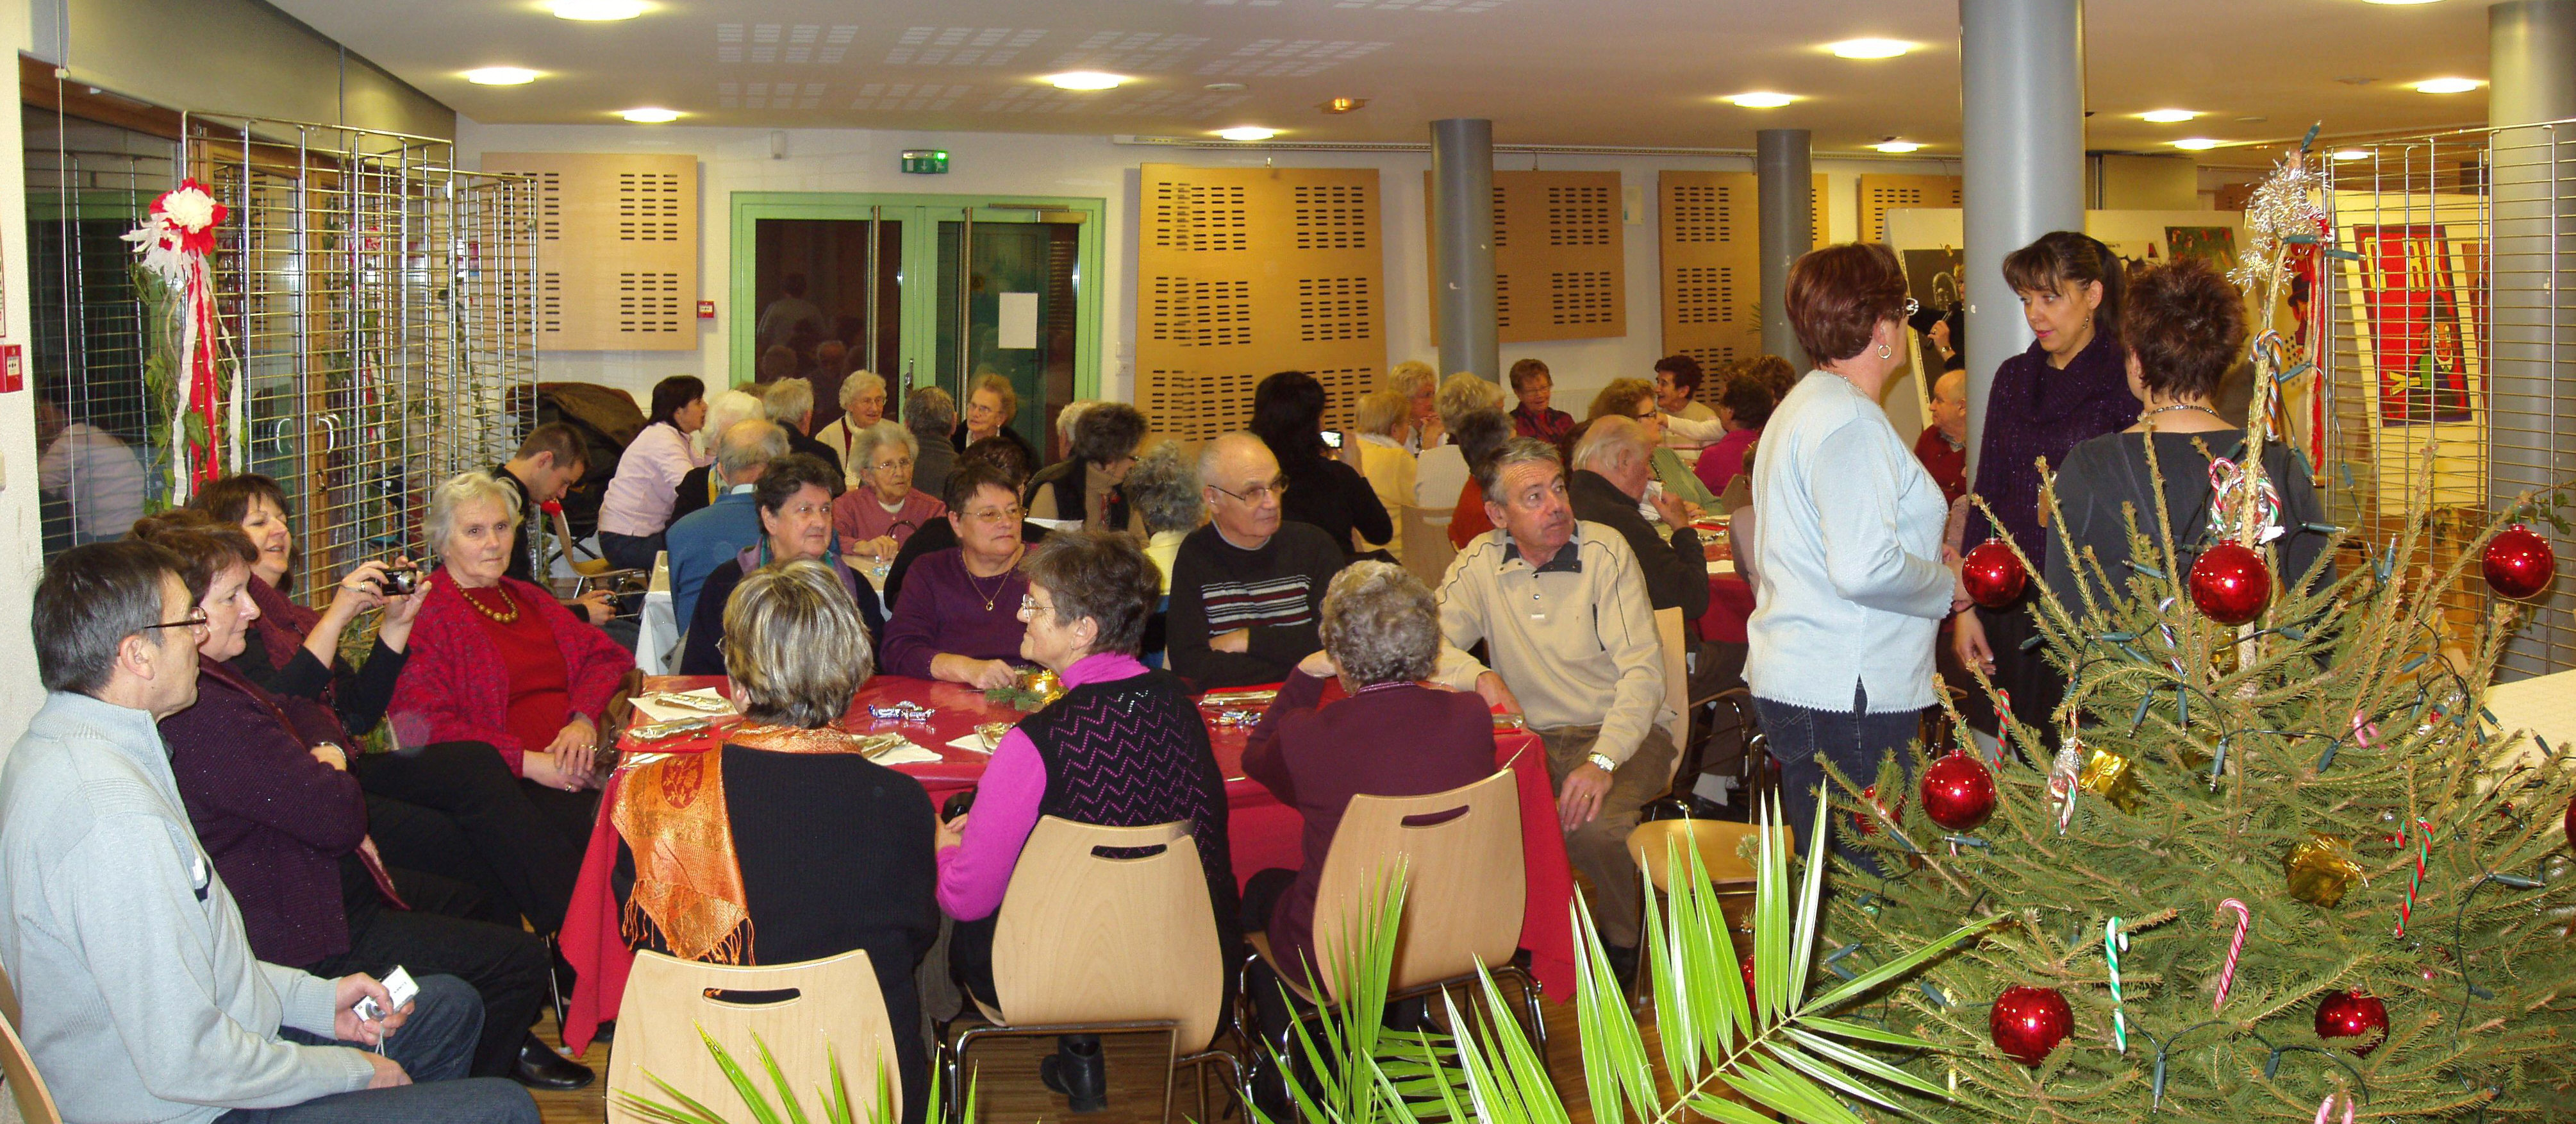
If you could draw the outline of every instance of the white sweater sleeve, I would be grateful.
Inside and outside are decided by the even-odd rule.
[[[1888,456],[1892,444],[1867,430],[1865,422],[1856,420],[1838,427],[1817,443],[1806,485],[1818,519],[1827,579],[1837,594],[1857,605],[1932,620],[1947,615],[1954,577],[1939,560],[1914,556],[1903,551],[1895,506],[1902,480],[1900,471],[1913,465],[1893,463]]]

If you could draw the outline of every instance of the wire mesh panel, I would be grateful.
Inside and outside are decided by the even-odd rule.
[[[2531,523],[2567,559],[2576,541],[2544,514],[2576,493],[2555,487],[2576,478],[2576,296],[2576,231],[2568,201],[2576,195],[2576,132],[2563,123],[2503,130],[2470,130],[2352,145],[2323,160],[2333,244],[2318,273],[2312,309],[2328,323],[2324,361],[2329,380],[2325,478],[2336,517],[2372,542],[2388,543],[2406,518],[2427,518],[2433,531],[2408,566],[2436,572],[2452,563],[2494,514],[2514,509],[2524,494],[2538,489],[2541,509]],[[2506,679],[2576,667],[2576,594],[2562,581],[2525,610],[2530,620],[2499,663]],[[2441,591],[2450,643],[2463,650],[2496,605],[2493,592],[2472,575],[2462,587]]]
[[[292,500],[302,590],[318,589],[361,560],[425,553],[419,521],[429,492],[449,474],[497,465],[532,421],[533,362],[528,304],[533,192],[523,179],[456,171],[447,141],[340,127],[193,116],[185,119],[185,165],[230,211],[211,261],[228,346],[242,373],[242,425],[227,463],[278,478]]]

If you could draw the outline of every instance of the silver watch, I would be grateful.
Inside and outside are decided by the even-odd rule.
[[[1619,763],[1603,753],[1595,752],[1587,756],[1587,762],[1607,773],[1615,773]]]

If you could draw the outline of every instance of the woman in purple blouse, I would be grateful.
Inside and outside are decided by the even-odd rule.
[[[1020,603],[1029,586],[1019,569],[1025,550],[1017,478],[1002,468],[975,459],[961,462],[946,484],[946,518],[960,545],[923,555],[910,567],[906,585],[885,630],[884,669],[890,674],[955,682],[990,689],[1012,685],[1025,661]]]
[[[2026,321],[2036,338],[2027,351],[2000,364],[1989,391],[1973,490],[1993,509],[2000,528],[1971,506],[1964,541],[1971,547],[1994,535],[2007,535],[2033,560],[2047,556],[2037,460],[2044,457],[2054,471],[2078,443],[2136,423],[2142,406],[2129,388],[2123,350],[2115,333],[2124,281],[2121,262],[2102,243],[2082,234],[2058,230],[2005,257],[2001,271],[2020,297]],[[2038,633],[2030,590],[2018,601],[1999,610],[1972,608],[1956,616],[1952,642],[1961,663],[1982,668],[2010,697],[2014,720],[2031,724],[2051,747],[2056,742],[2051,716],[2063,691],[2063,678],[2040,651],[2022,645]],[[1989,734],[1999,733],[1992,711],[1979,692],[1970,692],[1961,709],[1972,725]]]

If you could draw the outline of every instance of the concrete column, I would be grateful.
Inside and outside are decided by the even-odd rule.
[[[2576,126],[2565,123],[2576,118],[2576,0],[2508,0],[2490,7],[2490,123],[2494,128],[2490,152],[2492,365],[2487,373],[2488,497],[2495,511],[2513,507],[2522,493],[2576,477],[2576,409],[2561,386],[2576,378]],[[2497,668],[2500,680],[2568,669],[2576,660],[2576,584],[2563,577],[2542,598],[2533,622],[2512,639]],[[2551,538],[2566,572],[2576,544],[2542,523],[2531,527]]]
[[[1763,352],[1787,359],[1795,369],[1804,371],[1808,364],[1788,323],[1783,300],[1788,269],[1798,258],[1813,248],[1811,134],[1805,129],[1769,129],[1757,131],[1757,158],[1760,309]]]
[[[2012,289],[2001,279],[2000,264],[2004,256],[2053,230],[2082,230],[2084,75],[2081,0],[1960,0],[1963,113],[1963,246],[1970,397],[1968,449],[1973,480],[1993,373],[2002,361],[2026,349],[2032,339]]]
[[[1500,380],[1493,238],[1492,165],[1492,122],[1485,119],[1445,119],[1432,122],[1432,210],[1435,261],[1440,290],[1433,295],[1441,374],[1470,371],[1490,380]]]

